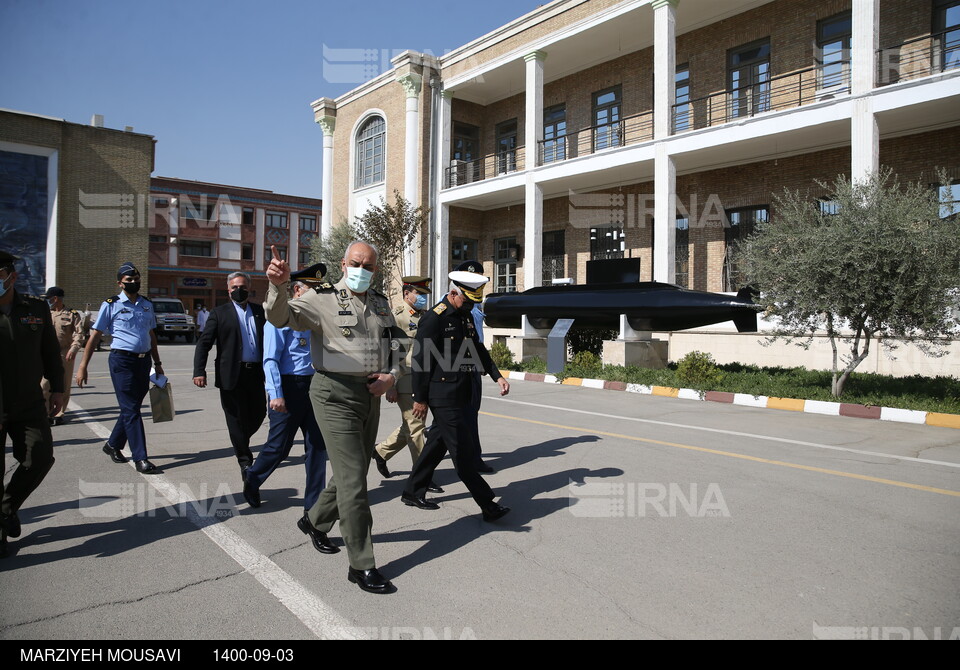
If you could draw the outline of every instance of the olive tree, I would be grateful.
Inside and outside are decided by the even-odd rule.
[[[784,337],[808,348],[815,332],[825,331],[833,350],[832,394],[839,397],[851,373],[869,355],[873,342],[894,349],[891,338],[910,339],[927,355],[944,355],[947,338],[956,334],[957,325],[952,316],[960,280],[960,217],[956,214],[944,216],[937,190],[920,183],[903,184],[887,168],[860,182],[840,176],[831,184],[817,183],[829,192],[827,208],[800,192],[785,191],[775,202],[775,219],[760,223],[738,250],[738,260],[750,284],[760,291],[760,301],[779,324],[770,339]],[[949,179],[942,173],[939,182],[949,184]]]
[[[410,247],[420,248],[418,240],[427,220],[428,208],[422,207],[415,207],[395,189],[393,205],[381,197],[381,205],[372,207],[357,219],[354,225],[360,238],[375,245],[378,250],[378,272],[383,288],[389,291],[394,281],[399,285],[402,273],[402,260],[406,249]]]
[[[311,264],[323,262],[327,269],[326,280],[332,283],[338,282],[342,277],[340,262],[350,242],[357,239],[359,234],[355,226],[343,219],[332,226],[330,232],[325,236],[316,236],[310,246],[309,257]]]

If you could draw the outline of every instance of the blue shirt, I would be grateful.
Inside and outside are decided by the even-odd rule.
[[[282,397],[281,375],[315,375],[310,352],[310,331],[296,331],[288,327],[280,329],[267,322],[264,327],[264,355],[263,362],[265,374],[265,385],[270,400]]]
[[[256,339],[256,326],[252,310],[248,305],[242,307],[234,301],[231,301],[237,313],[241,328],[242,340],[242,351],[241,362],[259,362],[258,349]]]
[[[132,302],[125,292],[120,292],[118,299],[111,299],[102,304],[96,320],[91,328],[113,336],[111,348],[138,353],[148,353],[151,349],[151,333],[157,326],[152,302],[140,295]]]
[[[483,344],[483,329],[484,315],[479,303],[474,305],[470,315],[473,317],[474,323],[478,336],[479,341]]]

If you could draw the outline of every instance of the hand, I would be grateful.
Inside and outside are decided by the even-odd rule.
[[[54,416],[60,413],[63,408],[63,393],[52,393],[50,396],[48,409],[49,411],[49,416]]]
[[[503,376],[497,380],[497,383],[500,388],[500,395],[503,396],[508,395],[510,386],[508,381]]]
[[[156,373],[156,374],[161,375],[165,374],[163,372],[162,364],[156,363],[154,365],[154,369]]]
[[[368,389],[373,396],[377,397],[381,396],[394,385],[395,379],[393,375],[389,373],[373,373],[368,376]]]
[[[65,356],[66,361],[72,361],[75,359],[77,352],[75,349],[70,349]]]
[[[286,409],[285,399],[281,397],[270,400],[269,405],[270,409],[277,412],[283,413],[287,413],[287,407]]]
[[[79,388],[83,388],[83,387],[87,380],[87,374],[86,367],[82,364],[79,368],[75,377],[75,380]]]
[[[418,419],[422,421],[426,419],[428,410],[428,404],[420,402],[415,402],[413,408],[413,415]]]
[[[197,387],[201,388],[205,388],[207,384],[207,380],[205,376],[198,376],[193,378],[193,382]]]
[[[266,270],[266,276],[271,283],[278,286],[288,282],[290,278],[290,267],[287,261],[281,259],[278,254],[275,245],[271,245],[272,257],[269,265]]]
[[[395,387],[390,387],[392,388],[388,389],[385,395],[386,400],[391,403],[396,403],[398,399],[398,393]]]

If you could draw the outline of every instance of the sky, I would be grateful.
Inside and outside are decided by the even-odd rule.
[[[87,125],[95,113],[103,115],[106,127],[153,135],[157,141],[154,175],[261,189],[292,195],[321,198],[322,131],[314,121],[310,102],[322,97],[336,98],[390,68],[390,57],[408,49],[440,56],[529,12],[548,0],[484,0],[480,3],[451,0],[336,2],[317,0],[0,0],[0,108],[54,117]]]

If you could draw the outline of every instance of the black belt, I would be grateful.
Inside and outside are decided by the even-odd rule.
[[[111,353],[115,353],[131,357],[139,358],[143,358],[149,355],[151,352],[137,353],[120,349],[111,349]]]
[[[252,369],[258,369],[262,367],[262,364],[254,362],[241,362],[240,365],[241,368]]]

